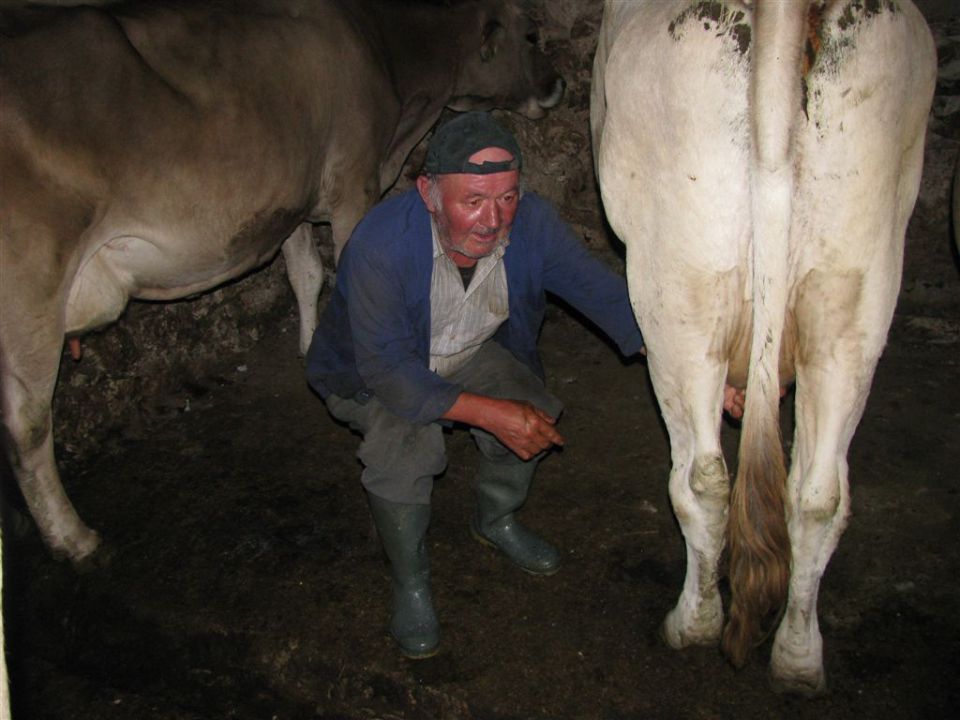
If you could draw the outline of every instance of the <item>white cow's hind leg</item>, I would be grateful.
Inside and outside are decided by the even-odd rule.
[[[671,438],[672,464],[669,487],[672,505],[685,539],[687,558],[687,568],[683,589],[677,603],[663,622],[662,633],[667,644],[677,649],[693,645],[715,645],[719,640],[723,623],[723,609],[718,587],[718,564],[724,545],[730,486],[727,470],[718,439],[722,387],[725,368],[705,365],[672,375],[684,378],[684,386],[678,393],[667,390],[663,382],[658,388],[658,395]]]
[[[850,503],[846,454],[863,410],[876,364],[883,347],[899,289],[904,233],[918,190],[922,161],[924,132],[935,81],[936,61],[930,33],[915,6],[882,6],[877,16],[850,24],[839,17],[851,9],[839,3],[829,7],[821,29],[824,38],[836,38],[822,47],[826,63],[819,58],[808,78],[808,123],[799,126],[795,145],[804,162],[799,171],[794,209],[794,236],[807,238],[800,262],[810,268],[796,288],[796,315],[800,339],[797,355],[797,426],[791,471],[788,477],[789,527],[793,561],[786,613],[775,637],[770,669],[778,687],[803,693],[819,693],[825,689],[821,636],[816,615],[819,584],[846,524]],[[854,12],[876,12],[855,6]]]
[[[870,385],[890,320],[894,297],[881,281],[870,282],[869,278],[884,277],[890,273],[833,272],[810,271],[798,287],[795,311],[801,338],[798,350],[795,442],[788,482],[788,527],[792,549],[792,568],[786,612],[776,635],[770,664],[775,683],[783,689],[809,694],[822,692],[825,688],[822,654],[822,641],[817,618],[817,598],[821,577],[846,525],[850,505],[847,460],[847,451],[863,412]]]
[[[794,456],[788,481],[789,523],[793,560],[786,612],[776,634],[771,659],[771,669],[775,685],[781,689],[806,694],[818,694],[825,690],[821,635],[818,622],[817,603],[820,580],[846,526],[850,504],[846,452],[861,415],[869,383],[862,367],[857,369],[833,367],[799,372],[797,384],[797,424]]]
[[[283,243],[282,250],[287,270],[288,277],[298,302],[300,328],[299,335],[300,352],[305,355],[310,344],[314,330],[318,323],[318,300],[322,287],[324,278],[322,261],[312,234],[312,229],[310,223],[302,223]]]

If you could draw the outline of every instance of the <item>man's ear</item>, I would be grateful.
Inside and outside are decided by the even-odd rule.
[[[437,208],[435,207],[430,194],[430,179],[424,175],[419,175],[416,180],[416,185],[418,192],[428,211],[431,214],[437,212]]]

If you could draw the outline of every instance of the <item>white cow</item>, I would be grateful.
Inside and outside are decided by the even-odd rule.
[[[663,634],[672,647],[722,642],[730,661],[739,666],[762,635],[761,624],[786,607],[775,636],[771,664],[775,682],[784,689],[814,694],[826,688],[816,602],[820,580],[849,516],[847,450],[861,415],[892,317],[900,283],[904,235],[920,181],[926,121],[935,85],[936,59],[931,33],[916,8],[906,0],[775,2],[607,1],[595,64],[591,119],[603,202],[612,228],[625,243],[631,300],[648,345],[650,373],[671,440],[670,497],[687,545],[687,574],[679,600],[664,622]],[[724,382],[747,388],[737,476],[732,491],[718,437]],[[788,478],[779,433],[779,388],[796,379],[796,432]],[[726,628],[718,585],[718,562],[728,542],[732,596]]]

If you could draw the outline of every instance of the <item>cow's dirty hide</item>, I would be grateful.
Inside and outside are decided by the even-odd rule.
[[[301,377],[294,303],[279,258],[265,270],[197,299],[169,304],[133,303],[119,323],[83,338],[83,359],[75,363],[65,347],[56,403],[56,432],[66,487],[82,516],[105,536],[115,552],[112,564],[84,576],[51,559],[32,530],[7,534],[7,611],[16,717],[98,720],[109,718],[590,718],[947,717],[960,703],[956,688],[960,555],[957,546],[956,428],[960,426],[960,276],[947,213],[951,174],[960,148],[960,20],[935,20],[941,71],[930,123],[923,186],[908,236],[903,292],[886,354],[850,455],[854,516],[829,569],[820,595],[830,696],[809,703],[772,695],[765,685],[766,646],[737,674],[711,649],[671,652],[656,641],[656,629],[681,588],[684,550],[665,492],[670,453],[641,362],[622,362],[608,345],[560,308],[551,308],[542,343],[550,382],[568,405],[561,426],[569,447],[544,463],[524,517],[564,549],[566,567],[552,579],[527,577],[471,541],[465,527],[474,450],[462,432],[449,437],[450,468],[438,484],[430,540],[437,604],[445,635],[442,655],[420,664],[401,660],[385,632],[389,583],[357,479],[356,438],[330,420]],[[597,254],[619,268],[622,254],[602,220],[589,148],[589,78],[601,11],[600,0],[538,1],[543,39],[570,87],[564,102],[539,123],[500,113],[525,150],[525,184],[552,199]],[[407,188],[423,156],[415,149],[397,189]],[[333,282],[329,237],[322,227],[317,232]],[[723,439],[732,448],[737,429],[727,427]]]

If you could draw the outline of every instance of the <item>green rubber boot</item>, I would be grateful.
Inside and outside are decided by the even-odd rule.
[[[514,517],[514,512],[522,506],[526,498],[537,463],[536,461],[496,464],[483,457],[475,479],[475,490],[477,501],[477,508],[471,527],[474,537],[483,544],[491,545],[501,551],[515,564],[523,570],[534,575],[551,575],[558,571],[562,558],[556,548],[523,525]]]
[[[390,630],[405,656],[414,659],[431,657],[437,653],[440,640],[439,624],[432,604],[429,561],[425,543],[425,536],[430,518],[430,505],[395,503],[368,493],[371,510],[379,534],[390,563],[392,579],[392,607]]]

